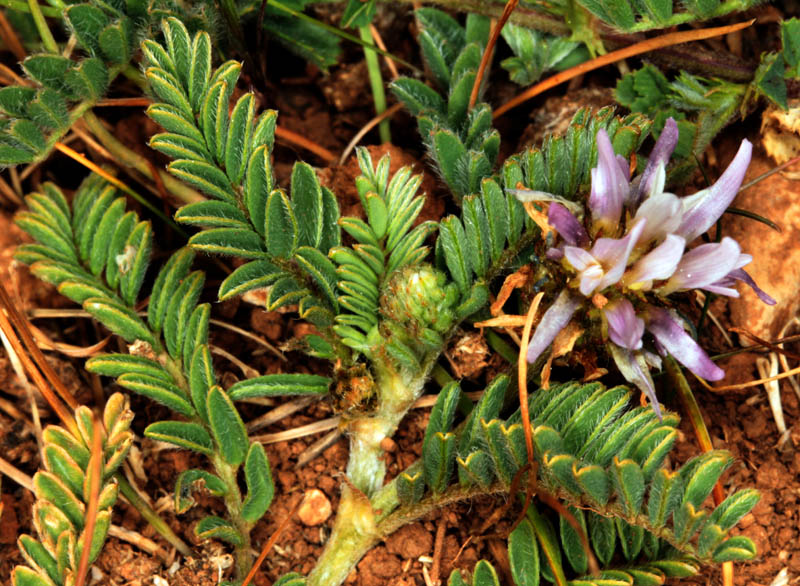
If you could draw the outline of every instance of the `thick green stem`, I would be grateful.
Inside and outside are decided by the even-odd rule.
[[[372,505],[363,493],[346,485],[344,485],[337,513],[337,518],[331,535],[322,554],[307,579],[307,586],[337,586],[344,582],[351,570],[366,553],[370,549],[380,541],[381,537],[376,525],[375,515]]]
[[[385,473],[384,453],[380,443],[394,434],[400,422],[413,404],[421,394],[429,369],[422,369],[421,373],[410,374],[398,372],[390,367],[383,367],[376,375],[376,383],[378,390],[378,407],[373,413],[354,417],[348,421],[347,426],[350,437],[350,452],[346,475],[357,489],[370,497],[382,487]]]
[[[250,533],[252,525],[242,518],[242,499],[236,476],[238,468],[227,464],[217,452],[211,459],[217,474],[226,485],[226,494],[224,499],[229,518],[242,537],[242,543],[234,548],[236,578],[241,581],[249,570],[252,564]]]
[[[364,51],[366,64],[375,106],[376,114],[381,116],[386,110],[386,98],[377,53],[372,49],[365,47]],[[379,130],[380,138],[382,143],[391,143],[391,138],[389,120],[384,119],[379,125]],[[369,25],[359,27],[359,33],[362,40],[368,45],[374,45]]]
[[[35,25],[44,45],[48,52],[53,53],[58,53],[59,51],[58,46],[47,24],[41,8],[39,5],[37,0],[28,0],[28,6]]]
[[[0,0],[0,6],[12,9],[20,12],[27,13],[31,11],[29,2],[22,0]],[[40,12],[46,17],[61,18],[61,13],[57,8],[45,6],[43,7],[39,6]]]
[[[84,120],[91,131],[104,147],[116,157],[123,165],[133,168],[150,179],[154,179],[154,168],[147,159],[136,153],[117,140],[103,125],[93,112],[87,110],[83,116]],[[187,204],[202,201],[206,199],[199,193],[162,171],[156,171],[167,190],[183,204]]]

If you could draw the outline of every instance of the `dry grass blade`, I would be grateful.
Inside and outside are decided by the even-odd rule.
[[[645,53],[674,45],[717,37],[749,27],[756,21],[754,19],[749,21],[726,26],[704,29],[671,33],[643,41],[596,58],[568,69],[538,83],[501,106],[494,111],[493,117],[497,118],[511,109],[548,90],[574,78],[594,70],[619,61]]]
[[[525,439],[529,466],[533,466],[533,451],[532,434],[528,404],[527,377],[528,372],[526,355],[531,333],[533,322],[544,292],[539,292],[532,302],[528,312],[526,321],[523,329],[522,338],[519,351],[518,368],[518,384],[520,408]]]
[[[8,49],[13,53],[17,60],[22,61],[27,57],[27,53],[18,36],[6,17],[5,12],[0,12],[0,36]]]
[[[108,535],[114,537],[132,544],[146,552],[157,556],[165,562],[168,558],[167,554],[158,544],[138,533],[116,525],[110,525]],[[0,457],[0,474],[6,476],[30,492],[34,493],[34,487],[32,478],[15,467],[4,459]]]
[[[387,48],[379,32],[371,22],[369,26],[371,35],[376,45],[385,52],[388,52]],[[400,76],[396,65],[393,59],[391,59],[388,55],[384,55],[384,59],[392,77],[395,81]]]
[[[246,427],[249,433],[277,422],[300,410],[315,401],[315,397],[301,397],[285,403],[267,412],[255,419],[247,423]]]
[[[333,429],[324,436],[306,448],[298,457],[298,459],[295,465],[295,469],[298,469],[313,460],[325,450],[338,441],[342,434],[341,430],[337,429]]]
[[[328,163],[333,163],[336,159],[336,155],[327,149],[297,133],[282,127],[276,125],[275,132],[275,137],[284,141],[301,147],[315,154]]]
[[[477,101],[478,96],[481,84],[490,60],[502,29],[518,4],[520,0],[508,0],[500,17],[494,27],[491,36],[483,53],[472,89],[470,96],[468,108],[471,110]]]
[[[71,412],[67,409],[62,401],[66,402],[73,411],[78,404],[49,365],[33,340],[23,321],[19,328],[20,334],[23,338],[28,337],[24,346],[15,332],[11,322],[23,319],[16,311],[4,287],[0,283],[0,327],[24,368],[42,395],[66,427],[77,437],[79,433],[75,420]],[[27,346],[42,371],[40,371],[25,351]],[[61,399],[53,391],[45,377],[53,384]]]
[[[279,432],[261,435],[251,437],[252,441],[257,441],[263,444],[268,444],[291,440],[329,430],[338,427],[341,418],[337,416],[318,421],[305,425]]]
[[[283,531],[302,503],[304,499],[300,499],[292,508],[287,516],[283,519],[278,527],[265,544],[259,556],[251,569],[243,581],[242,586],[248,586],[255,576],[268,553],[276,543],[280,535]]]
[[[355,147],[361,140],[364,136],[382,121],[391,117],[402,109],[402,104],[397,103],[374,117],[357,132],[345,148],[339,158],[339,164],[343,165],[350,154]]]
[[[78,566],[75,586],[84,586],[88,572],[89,560],[94,539],[94,530],[96,525],[103,471],[103,427],[102,423],[95,414],[92,437],[91,454],[88,466],[89,482],[89,493],[85,517],[85,525],[83,531],[84,542]]]
[[[260,337],[248,331],[223,321],[215,319],[209,319],[210,323],[224,328],[239,334],[255,342],[264,347],[281,360],[287,363],[287,358],[279,349]]]

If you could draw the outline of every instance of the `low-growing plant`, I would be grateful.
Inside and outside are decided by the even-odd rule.
[[[780,89],[768,81],[779,58],[781,79],[797,76],[796,20],[783,24],[783,53],[764,57],[754,86],[682,73],[672,81],[651,64],[622,78],[616,95],[633,113],[619,117],[612,107],[576,112],[567,130],[498,163],[501,141],[488,101],[469,104],[492,28],[488,14],[470,13],[464,23],[436,8],[417,9],[420,49],[432,83],[408,76],[392,83],[393,92],[413,116],[434,168],[453,197],[454,214],[420,222],[426,195],[418,193],[423,179],[406,166],[390,173],[390,159],[358,148],[355,184],[363,217],[343,216],[336,196],[303,161],[294,163],[287,189],[277,184],[272,159],[278,112],[259,110],[256,93],[236,93],[243,64],[231,59],[215,67],[211,20],[238,27],[237,16],[267,18],[266,28],[301,44],[310,29],[287,16],[309,2],[221,4],[219,16],[211,8],[89,2],[65,8],[65,22],[89,56],[79,61],[53,54],[30,57],[23,66],[37,86],[0,89],[0,106],[5,112],[0,157],[6,164],[37,162],[103,95],[114,76],[128,69],[140,37],[148,116],[164,130],[150,137],[149,146],[169,158],[168,172],[203,196],[177,209],[173,218],[194,233],[154,272],[154,227],[128,207],[116,187],[97,175],[87,178],[70,198],[52,182],[28,196],[16,222],[37,242],[20,246],[16,257],[127,344],[127,352],[93,356],[84,367],[175,412],[168,420],[147,422],[144,436],[205,456],[207,466],[181,471],[173,491],[178,515],[193,507],[199,489],[223,500],[226,516],[205,516],[195,526],[196,537],[230,543],[236,560],[233,581],[240,583],[253,565],[251,530],[268,512],[275,490],[265,447],[249,436],[237,402],[302,395],[330,402],[351,445],[332,534],[309,575],[285,574],[276,585],[341,585],[364,554],[391,533],[437,509],[482,495],[509,494],[511,507],[528,506],[508,536],[508,558],[515,585],[655,584],[695,574],[701,565],[755,557],[753,541],[728,533],[760,498],[746,487],[710,508],[706,499],[733,459],[726,451],[708,451],[677,467],[668,460],[677,436],[678,415],[660,407],[650,373],[669,354],[700,375],[715,380],[721,372],[685,330],[667,295],[693,289],[731,295],[737,279],[756,287],[742,267],[750,259],[730,237],[683,251],[715,222],[738,191],[750,158],[749,142],[713,187],[682,199],[663,189],[687,173],[690,155],[704,148],[756,89],[781,104]],[[85,406],[75,412],[79,433],[49,426],[43,438],[43,470],[35,478],[34,524],[39,537],[19,538],[26,566],[18,566],[11,577],[15,586],[74,585],[84,542],[91,539],[90,561],[98,557],[117,492],[113,474],[133,441],[127,400],[115,393],[106,403],[102,432]],[[525,313],[535,297],[546,305],[526,354],[534,364],[554,342],[564,352],[586,347],[650,397],[652,406],[632,406],[632,389],[595,382],[551,381],[537,369],[520,382],[540,387],[517,409],[518,384],[504,371],[490,380],[474,404],[453,380],[438,389],[418,460],[387,482],[384,447],[428,385],[437,362],[460,330],[498,314],[493,299],[509,297],[505,277],[528,275],[513,299]],[[267,309],[293,311],[314,329],[291,348],[321,360],[316,374],[292,372],[248,378],[223,387],[209,348],[210,302],[201,302],[207,275],[193,266],[197,253],[239,259],[217,290],[219,301],[264,290]],[[572,37],[510,26],[502,32],[513,54],[501,63],[516,83],[533,83],[547,70],[569,67],[603,46],[589,23],[590,15],[629,33],[745,9],[749,2],[689,2],[676,12],[671,2],[592,2],[535,5],[542,18],[566,18]],[[102,485],[93,535],[84,535],[91,472],[89,447],[95,434],[104,434]],[[367,30],[377,3],[350,1],[341,23]],[[500,584],[496,569],[481,560],[471,576],[473,586]],[[334,53],[308,48],[304,55],[321,66],[332,65]],[[660,134],[648,159],[641,150],[654,126]],[[714,262],[713,279],[690,275]],[[526,503],[519,488],[548,497]],[[448,585],[466,584],[455,570]],[[541,504],[560,502],[557,515]]]

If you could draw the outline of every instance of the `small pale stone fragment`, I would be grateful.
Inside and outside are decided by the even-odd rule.
[[[332,507],[330,502],[326,495],[318,489],[310,489],[305,492],[304,499],[298,510],[298,516],[303,524],[310,526],[315,526],[323,523],[332,515]]]

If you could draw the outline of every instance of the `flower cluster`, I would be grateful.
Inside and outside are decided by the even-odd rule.
[[[687,250],[687,245],[711,228],[736,196],[751,158],[752,144],[745,139],[732,162],[715,184],[690,196],[680,198],[664,190],[666,175],[665,168],[678,140],[678,124],[670,117],[656,143],[643,173],[631,181],[628,161],[615,153],[605,129],[597,134],[598,163],[591,171],[591,191],[584,215],[576,214],[552,195],[535,192],[517,191],[517,197],[526,201],[549,200],[548,221],[561,238],[546,254],[548,258],[559,262],[568,275],[567,285],[544,314],[533,335],[527,351],[528,362],[535,362],[582,306],[597,310],[589,314],[599,314],[608,349],[623,376],[648,395],[656,412],[660,412],[649,371],[650,366],[660,367],[660,355],[670,354],[695,374],[708,380],[720,380],[724,374],[685,330],[677,313],[669,309],[665,298],[673,292],[698,289],[738,298],[735,282],[742,281],[752,287],[763,302],[774,305],[774,300],[761,290],[742,268],[752,260],[732,237],[724,237],[718,242],[701,244]],[[645,331],[649,332],[657,354],[644,349]]]

